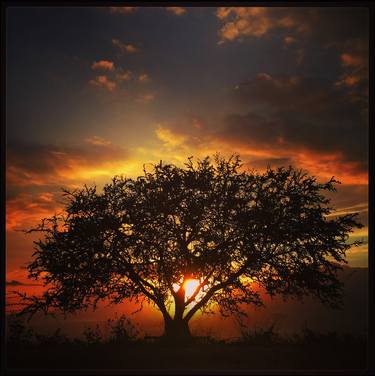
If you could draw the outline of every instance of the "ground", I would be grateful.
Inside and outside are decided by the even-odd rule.
[[[125,344],[52,344],[20,346],[8,346],[8,359],[7,368],[12,370],[17,369],[30,370],[41,369],[103,369],[145,370],[216,370],[220,371],[231,370],[361,370],[366,369],[366,345],[363,341],[355,343],[335,343],[285,344],[268,344],[260,345],[241,343],[230,344],[226,343],[207,343],[183,345],[179,346],[160,343],[147,343],[142,341]]]

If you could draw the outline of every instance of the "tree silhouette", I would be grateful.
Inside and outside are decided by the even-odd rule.
[[[271,295],[278,294],[301,297],[311,295],[319,298],[322,302],[334,305],[340,302],[341,286],[337,278],[337,272],[345,262],[345,253],[354,243],[348,244],[348,235],[354,227],[362,227],[355,219],[356,214],[330,216],[329,200],[322,195],[322,191],[334,191],[334,178],[322,185],[315,178],[291,167],[274,170],[269,168],[262,174],[242,169],[240,158],[236,155],[227,160],[217,155],[213,161],[208,157],[195,163],[190,157],[183,168],[161,162],[136,179],[116,177],[99,193],[95,187],[84,186],[82,190],[64,191],[67,201],[64,213],[42,221],[38,227],[29,231],[41,231],[43,238],[35,242],[35,252],[28,268],[30,277],[43,280],[48,288],[41,297],[24,297],[31,301],[22,312],[32,314],[39,310],[47,311],[58,309],[68,312],[85,309],[103,299],[117,304],[128,298],[142,304],[144,300],[154,304],[163,315],[166,337],[181,338],[190,336],[188,322],[198,310],[207,311],[215,304],[224,315],[240,312],[242,303],[262,305],[258,285]],[[198,281],[195,290],[187,295],[186,284],[191,279]]]

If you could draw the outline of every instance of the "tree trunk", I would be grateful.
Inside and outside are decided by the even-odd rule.
[[[188,322],[182,319],[178,319],[174,318],[176,319],[170,320],[165,322],[165,330],[164,335],[166,339],[173,341],[179,342],[183,341],[187,341],[192,338],[188,324]]]
[[[175,298],[175,311],[174,318],[165,320],[165,328],[164,337],[169,340],[174,341],[186,341],[191,339],[191,335],[188,324],[188,320],[183,320],[183,316],[185,308],[185,289],[183,283],[177,292],[176,291]]]

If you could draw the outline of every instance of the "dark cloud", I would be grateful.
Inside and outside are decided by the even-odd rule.
[[[79,147],[69,147],[21,142],[10,142],[7,146],[7,165],[8,175],[12,175],[12,171],[16,171],[18,180],[30,178],[31,175],[38,176],[53,174],[61,170],[73,170],[78,167],[95,167],[107,162],[112,162],[126,159],[129,156],[126,150],[109,142],[100,141],[100,138],[89,138]],[[43,183],[48,185],[48,180]]]
[[[366,114],[366,104],[358,101],[345,91],[330,83],[325,83],[310,78],[290,77],[274,78],[267,74],[259,74],[256,78],[241,83],[235,90],[235,98],[251,110],[246,114],[233,114],[227,115],[224,121],[225,125],[219,134],[219,138],[230,139],[236,142],[246,143],[254,147],[288,149],[306,149],[316,153],[335,153],[344,161],[355,162],[362,171],[367,170],[367,146],[368,134]]]
[[[235,93],[236,100],[249,105],[255,104],[268,106],[267,110],[283,112],[300,112],[310,117],[315,115],[328,117],[334,119],[345,110],[345,118],[350,121],[357,120],[360,110],[366,108],[366,103],[357,102],[347,91],[336,87],[333,81],[323,81],[318,77],[303,77],[295,76],[273,77],[266,73],[260,73],[254,78],[243,82],[236,86]]]
[[[12,280],[10,281],[6,281],[6,286],[15,286],[13,287],[18,286],[42,286],[39,284],[24,283],[16,280]]]

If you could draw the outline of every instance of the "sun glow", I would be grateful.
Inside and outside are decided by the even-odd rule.
[[[193,279],[189,279],[184,282],[184,286],[185,290],[186,298],[188,298],[192,296],[196,290],[200,283],[199,280]]]
[[[200,284],[200,281],[196,279],[187,279],[183,284],[183,286],[185,290],[185,298],[188,299],[192,296]],[[181,285],[176,283],[172,285],[174,290],[176,293],[180,288]],[[197,295],[196,299],[197,297],[198,299],[202,291],[200,291]]]

